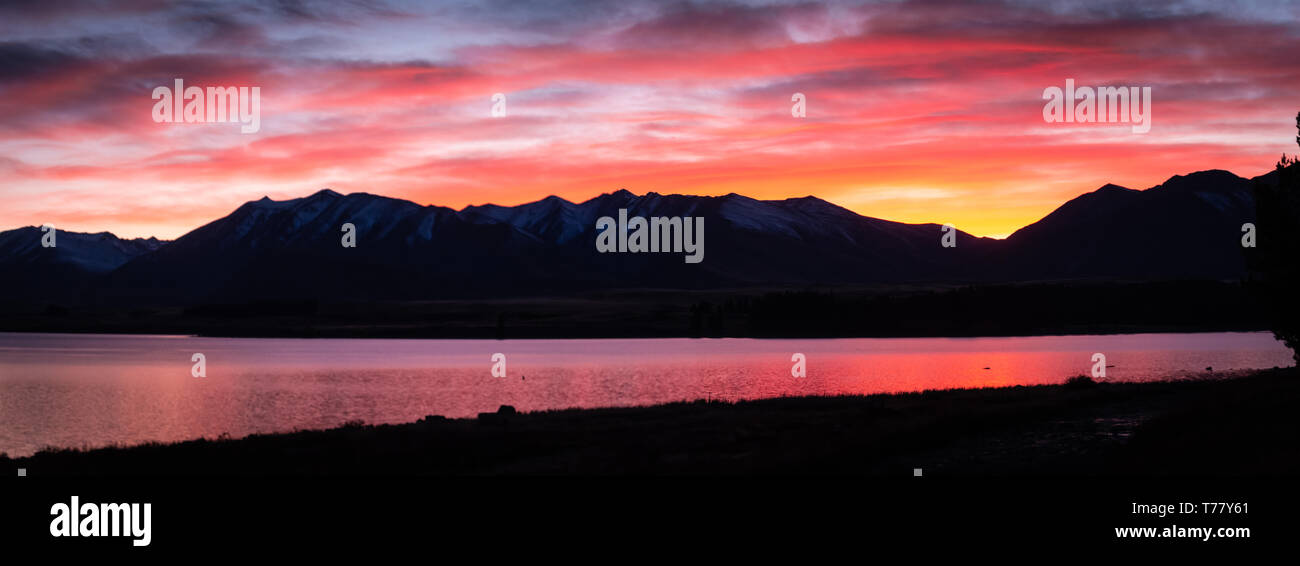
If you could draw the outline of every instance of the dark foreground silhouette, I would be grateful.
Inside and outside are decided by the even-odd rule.
[[[516,413],[509,407],[471,419],[426,418],[412,424],[372,426],[356,424],[328,430],[117,448],[47,451],[28,458],[0,458],[0,472],[12,476],[20,466],[31,476],[171,476],[674,474],[833,474],[909,476],[919,467],[925,476],[1296,476],[1300,468],[1300,370],[1289,368],[1257,372],[1242,377],[1149,383],[1100,383],[1077,377],[1062,385],[939,391],[893,395],[787,398],[730,403],[705,401],[648,407]]]
[[[1242,331],[1267,330],[1282,299],[1271,296],[1266,304],[1244,282],[1204,281],[1099,281],[1043,282],[991,285],[909,285],[866,287],[751,288],[709,291],[643,290],[510,299],[391,302],[297,300],[246,304],[209,304],[189,308],[133,309],[24,305],[22,311],[8,311],[0,304],[0,331],[177,334],[252,337],[472,338],[479,339],[656,337],[908,337]]]

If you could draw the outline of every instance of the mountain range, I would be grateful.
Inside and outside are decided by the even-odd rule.
[[[1249,180],[1219,169],[1178,176],[1143,191],[1107,185],[1069,201],[1047,216],[1001,240],[956,233],[956,247],[941,247],[942,230],[939,224],[908,224],[867,217],[814,197],[759,200],[736,194],[710,197],[615,191],[578,204],[553,196],[520,206],[475,205],[459,210],[362,193],[344,195],[327,189],[295,200],[255,200],[173,241],[118,238],[110,233],[86,234],[59,231],[55,248],[40,246],[41,229],[32,226],[0,233],[0,290],[7,302],[25,304],[175,305],[309,299],[354,301],[529,296],[612,289],[711,289],[768,286],[821,286],[939,282],[956,283],[1096,279],[1155,280],[1180,279],[1236,279],[1245,274],[1240,242],[1242,223],[1255,221],[1253,182],[1270,182],[1272,173]],[[681,253],[596,253],[596,219],[616,216],[622,208],[631,216],[704,217],[706,258],[699,264],[686,264]],[[343,223],[355,224],[357,245],[347,249],[340,244]]]

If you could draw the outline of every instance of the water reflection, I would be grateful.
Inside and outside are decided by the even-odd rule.
[[[719,340],[661,339],[633,340],[544,340],[528,341],[240,339],[158,336],[0,334],[0,451],[23,456],[45,446],[95,446],[327,427],[356,419],[374,423],[410,422],[430,413],[461,418],[509,404],[523,411],[559,408],[638,405],[707,398],[728,400],[811,394],[849,394],[1051,383],[1089,371],[1094,351],[1107,354],[1109,380],[1144,380],[1186,377],[1212,366],[1218,371],[1291,365],[1291,353],[1268,333],[1167,334],[946,339]],[[507,378],[492,378],[490,358],[495,351],[507,354]],[[807,355],[807,378],[791,378],[791,355],[797,351]],[[207,357],[207,378],[190,377],[191,355],[199,351]]]

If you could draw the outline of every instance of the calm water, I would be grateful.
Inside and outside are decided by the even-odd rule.
[[[508,404],[524,411],[555,408],[637,405],[706,398],[731,400],[791,395],[890,392],[943,388],[1058,383],[1071,375],[1090,372],[1093,352],[1107,354],[1108,379],[1133,381],[1186,377],[1212,366],[1218,371],[1292,365],[1290,352],[1268,333],[1149,334],[1137,335],[935,339],[823,339],[817,340],[673,339],[550,340],[516,341],[202,338],[178,336],[0,334],[0,452],[26,456],[45,446],[91,446],[174,440],[334,426],[354,419],[376,424],[410,422],[426,415],[470,416]],[[807,378],[791,378],[791,355],[797,351],[807,356]],[[507,355],[507,378],[491,377],[491,356],[498,351]],[[192,354],[205,353],[207,377],[191,378]]]

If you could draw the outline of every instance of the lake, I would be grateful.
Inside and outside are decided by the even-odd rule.
[[[825,339],[788,340],[720,339],[471,340],[210,338],[182,336],[39,334],[0,333],[0,452],[22,457],[45,447],[86,447],[331,427],[356,419],[374,424],[411,422],[429,414],[463,418],[510,404],[522,411],[579,407],[643,405],[694,399],[736,400],[782,396],[879,393],[934,389],[1059,383],[1073,375],[1090,373],[1094,352],[1106,355],[1107,380],[1138,381],[1200,377],[1210,365],[1215,373],[1293,365],[1290,351],[1268,333],[1145,334],[974,338]],[[805,355],[807,377],[791,377],[792,354]],[[504,353],[506,378],[492,377],[494,353]],[[206,377],[192,377],[193,354],[204,354]]]

